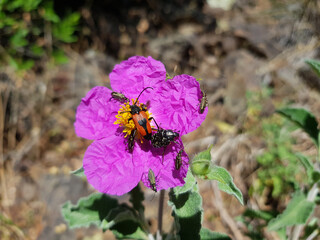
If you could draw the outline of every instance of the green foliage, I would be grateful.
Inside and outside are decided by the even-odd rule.
[[[315,199],[308,199],[299,189],[302,182],[289,176],[295,176],[299,173],[292,171],[287,172],[291,164],[287,164],[287,166],[279,165],[273,168],[281,171],[282,175],[275,175],[274,171],[269,175],[273,182],[273,189],[277,195],[285,196],[285,192],[279,186],[283,185],[284,182],[290,180],[295,186],[296,191],[287,207],[283,213],[272,219],[265,219],[268,224],[268,229],[271,231],[278,231],[279,237],[282,239],[286,239],[286,227],[306,224],[307,221],[313,213],[315,206]],[[281,140],[274,145],[269,145],[268,151],[257,160],[262,164],[266,164],[270,170],[273,163],[276,158],[284,159],[284,158],[288,159],[292,164],[292,169],[299,169],[300,165],[304,167],[308,182],[307,189],[313,189],[312,186],[318,182],[320,178],[320,173],[314,166],[311,160],[307,157],[300,153],[294,153],[288,148],[286,148],[284,143]],[[292,108],[284,108],[277,111],[279,113],[291,122],[295,124],[309,135],[317,147],[319,143],[319,131],[317,127],[318,124],[315,117],[311,113],[304,109]],[[280,128],[283,133],[287,124],[286,124]],[[280,137],[274,137],[273,140],[280,139]],[[261,177],[261,173],[259,176],[260,171],[257,176]],[[259,216],[255,216],[255,218],[259,218]],[[270,134],[270,128],[268,132]],[[287,129],[285,132],[289,132]],[[285,139],[289,139],[287,136]]]
[[[316,145],[317,146],[319,145],[318,138],[319,132],[317,127],[318,125],[317,121],[313,114],[312,114],[306,110],[301,108],[285,108],[277,110],[277,112],[296,124],[309,135]]]
[[[61,48],[64,43],[71,43],[77,40],[75,34],[78,28],[80,18],[80,14],[76,12],[67,12],[63,15],[59,17],[54,10],[54,5],[52,0],[2,0],[0,3],[0,48],[1,52],[0,63],[8,64],[18,70],[27,70],[33,67],[35,62],[49,59],[53,56],[57,63],[66,63],[66,57]]]
[[[70,172],[70,173],[75,175],[79,177],[86,177],[84,173],[83,165],[82,167],[76,170]]]
[[[307,60],[306,62],[313,70],[320,78],[320,61],[316,60]]]
[[[202,215],[203,211],[202,206],[202,198],[201,198],[196,180],[189,171],[186,178],[186,185],[182,187],[177,187],[171,190],[169,194],[170,199],[168,203],[172,208],[173,212],[172,215],[174,216],[177,233],[180,237],[180,239],[189,239],[200,240],[200,234],[202,219]]]
[[[53,25],[53,30],[52,32],[54,37],[58,40],[68,43],[75,42],[77,39],[75,35],[74,37],[74,33],[77,29],[77,26],[80,18],[80,14],[78,13],[73,13],[71,14],[70,14],[59,22]]]
[[[277,214],[276,212],[257,210],[247,208],[243,214],[236,219],[240,222],[241,222],[246,226],[248,230],[247,235],[250,239],[259,240],[264,238],[262,231],[266,226],[269,221],[274,218]],[[255,224],[251,223],[255,220],[259,220],[260,221],[255,221]]]
[[[142,226],[138,217],[134,211],[129,207],[123,204],[118,207],[111,210],[107,216],[103,219],[101,223],[101,227],[104,231],[108,230],[112,230],[117,239],[121,239],[125,238],[136,239],[148,239],[147,234],[143,231]]]
[[[200,239],[203,240],[230,240],[232,239],[228,236],[227,235],[216,232],[214,232],[206,228],[202,228],[200,232]]]
[[[87,197],[79,199],[78,204],[73,205],[69,202],[65,203],[62,208],[62,214],[68,224],[71,228],[82,227],[88,227],[91,225],[95,225],[99,227],[104,231],[109,230],[113,231],[115,236],[120,239],[124,238],[137,239],[148,239],[144,229],[144,224],[139,217],[134,209],[125,204],[119,204],[117,200],[104,194],[98,193],[94,193]]]
[[[284,227],[306,223],[306,222],[312,213],[315,207],[315,203],[313,202],[308,201],[306,197],[303,193],[299,192],[296,192],[287,207],[283,213],[279,215],[274,219],[270,221],[268,225],[268,229],[271,231],[277,230]]]
[[[106,195],[99,193],[94,193],[87,197],[82,198],[74,205],[69,202],[65,203],[62,208],[62,214],[68,224],[71,228],[82,227],[87,227],[94,225],[100,228],[104,231],[111,230],[117,239],[150,239],[150,234],[148,231],[148,225],[144,215],[144,204],[143,206],[144,195],[138,184],[130,193],[130,200],[132,207],[126,204],[119,204],[118,200]],[[168,203],[172,208],[172,216],[174,216],[174,234],[164,234],[165,239],[197,239],[202,240],[217,239],[226,240],[230,239],[227,235],[211,231],[201,226],[203,216],[202,201],[196,180],[190,171],[189,171],[185,180],[186,182],[184,186],[175,188],[170,190]],[[80,177],[85,175],[82,167],[70,173]]]
[[[106,195],[99,193],[95,193],[87,197],[79,199],[76,205],[73,205],[69,202],[65,203],[62,208],[62,213],[65,219],[68,223],[71,228],[78,227],[89,226],[92,224],[100,226],[103,220],[109,213],[112,209],[118,207],[118,201]]]
[[[233,179],[227,170],[221,167],[219,167],[213,164],[211,164],[211,156],[210,152],[212,147],[211,145],[208,149],[196,155],[193,160],[191,166],[192,173],[197,176],[203,179],[208,180],[214,180],[218,181],[218,183],[219,189],[231,195],[234,195],[243,206],[243,197],[241,192],[236,186],[233,182]]]
[[[209,173],[203,178],[210,180],[214,180],[218,181],[218,185],[219,189],[231,195],[235,196],[242,205],[244,204],[243,201],[243,197],[241,192],[236,186],[233,182],[233,179],[230,174],[227,170],[221,167],[216,166],[212,166]]]
[[[299,187],[299,183],[306,182],[307,179],[299,163],[299,159],[292,150],[293,140],[290,134],[290,130],[294,127],[290,123],[278,118],[276,115],[262,121],[262,135],[266,143],[266,149],[263,154],[259,155],[257,158],[257,162],[259,163],[260,167],[257,172],[258,178],[254,183],[251,190],[256,193],[261,194],[268,188],[271,192],[273,198],[280,198]]]
[[[250,209],[248,207],[243,214],[244,217],[255,218],[264,220],[268,222],[269,221],[275,217],[275,213],[273,213],[269,211],[256,210]]]
[[[143,216],[144,212],[143,199],[144,201],[144,195],[139,185],[139,183],[130,193],[130,201],[132,204],[134,209],[142,216]]]

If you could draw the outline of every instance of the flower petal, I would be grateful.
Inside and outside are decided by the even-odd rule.
[[[111,86],[114,91],[123,93],[126,97],[130,98],[137,98],[139,94],[144,88],[148,87],[152,87],[156,88],[158,84],[163,83],[166,79],[166,71],[164,65],[159,61],[153,59],[152,57],[134,56],[125,61],[123,61],[119,64],[114,67],[113,71],[109,75]],[[140,97],[141,102],[146,102],[147,98],[145,96],[149,94],[144,94]]]
[[[160,126],[165,129],[171,129],[177,131],[182,135],[186,134],[198,128],[204,120],[208,111],[207,106],[202,115],[199,110],[202,94],[199,83],[194,77],[187,75],[178,75],[173,78],[168,80],[159,86],[153,97],[150,108],[153,116]]]
[[[165,148],[153,148],[149,142],[142,145],[136,144],[136,148],[133,154],[134,159],[138,158],[145,159],[145,169],[141,179],[144,184],[148,187],[151,188],[150,182],[148,178],[148,172],[150,168],[154,172],[156,180],[156,190],[166,189],[178,186],[183,186],[185,182],[184,179],[186,176],[188,170],[189,160],[187,155],[183,150],[182,155],[182,164],[179,170],[176,170],[175,165],[175,160],[179,152],[183,146],[181,140],[177,140],[181,143],[177,144],[172,142],[165,150],[165,154],[162,160],[162,156]]]
[[[105,87],[97,86],[92,89],[87,93],[86,97],[82,99],[80,104],[77,109],[76,114],[76,120],[74,124],[76,134],[80,137],[88,139],[100,139],[108,136],[112,134],[117,130],[118,126],[113,124],[116,120],[115,116],[119,108],[119,102],[111,98],[111,90]]]
[[[133,159],[131,154],[126,150],[126,141],[122,137],[116,136],[111,136],[107,138],[95,141],[89,146],[84,156],[83,165],[85,174],[89,183],[97,190],[103,193],[114,195],[121,195],[128,192],[136,186],[140,180],[144,167],[140,159]]]

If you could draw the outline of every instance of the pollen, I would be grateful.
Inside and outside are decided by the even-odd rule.
[[[117,120],[113,123],[123,127],[123,133],[125,133],[125,138],[131,135],[132,132],[136,127],[134,123],[132,118],[130,102],[127,102],[122,105],[120,105],[120,110],[119,108],[118,113],[116,116]],[[140,107],[141,110],[145,106],[143,103],[139,103],[139,101],[138,101],[135,103],[136,100],[137,99],[132,99],[132,105],[134,104]],[[146,113],[148,119],[150,118],[151,114],[148,110],[144,112]],[[138,134],[141,141],[141,143],[143,138],[137,130],[137,134]]]

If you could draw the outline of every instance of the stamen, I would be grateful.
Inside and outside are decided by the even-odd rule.
[[[123,127],[123,133],[125,133],[125,138],[131,135],[131,133],[136,127],[132,119],[132,115],[130,112],[131,110],[130,103],[128,102],[121,105],[117,115],[115,116],[117,119],[114,123],[114,124],[118,124],[119,126]],[[138,100],[136,103],[137,107],[138,105],[141,109],[143,105],[144,106],[146,106],[142,103],[138,103],[140,102]],[[137,130],[137,133],[142,144],[142,142],[143,138],[139,132]],[[148,119],[150,118],[151,114],[149,111],[144,112],[146,113]],[[136,99],[132,99],[132,105],[135,103]]]

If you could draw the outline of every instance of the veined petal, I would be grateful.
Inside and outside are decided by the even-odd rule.
[[[143,89],[147,87],[151,87],[156,88],[160,84],[166,80],[166,71],[164,65],[159,61],[153,59],[152,57],[134,56],[125,61],[123,61],[119,64],[114,67],[113,71],[109,75],[111,86],[114,91],[123,93],[129,99],[133,98],[137,98],[139,94]],[[150,93],[152,93],[152,90],[147,90],[146,93],[141,95],[140,102],[146,102],[150,97]]]
[[[133,159],[132,155],[126,149],[126,141],[121,137],[113,135],[107,138],[95,141],[90,145],[85,153],[83,162],[84,172],[89,183],[97,190],[103,193],[114,195],[122,195],[128,192],[136,186],[140,180],[144,168],[142,159]]]
[[[162,158],[164,148],[153,148],[149,142],[145,142],[143,145],[137,144],[136,145],[133,155],[134,159],[139,157],[145,161],[145,166],[144,171],[141,178],[142,182],[148,187],[151,188],[150,182],[148,178],[148,172],[150,168],[155,174],[156,186],[156,190],[167,189],[173,187],[180,186],[184,185],[185,181],[184,180],[188,171],[189,161],[187,154],[183,150],[181,155],[182,161],[182,165],[178,171],[175,167],[175,160],[182,147],[183,149],[182,141],[179,139],[177,144],[173,142],[165,149],[165,153],[163,159]]]
[[[76,120],[74,124],[76,134],[80,137],[88,139],[100,139],[108,136],[114,134],[118,126],[113,124],[116,119],[115,117],[117,113],[119,107],[119,103],[111,98],[111,91],[107,87],[97,86],[90,90],[87,94],[82,100],[76,111]]]
[[[200,85],[193,76],[186,75],[178,75],[173,78],[168,80],[160,85],[155,93],[154,93],[150,109],[154,117],[161,127],[165,129],[171,129],[177,131],[182,135],[186,134],[198,128],[204,120],[208,111],[207,106],[202,115],[199,110],[202,96]]]

